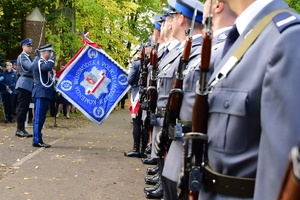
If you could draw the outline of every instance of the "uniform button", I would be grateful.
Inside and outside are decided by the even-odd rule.
[[[224,103],[224,108],[228,108],[230,104],[229,105],[229,100],[226,100]]]

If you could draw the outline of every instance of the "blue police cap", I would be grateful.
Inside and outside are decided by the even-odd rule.
[[[163,17],[164,16],[168,16],[169,12],[169,8],[164,8],[166,7],[162,8]]]
[[[38,49],[40,52],[45,51],[53,51],[52,46],[52,44],[49,44],[42,46]]]
[[[12,65],[16,64],[15,65],[17,64],[17,60],[13,60],[11,61]]]
[[[204,8],[203,4],[196,0],[168,0],[168,3],[171,8],[171,14],[181,14],[191,19],[193,18],[195,8],[197,8],[197,15],[195,20],[200,23],[202,23],[203,17],[203,12]]]
[[[143,46],[144,46],[142,42],[141,42],[139,47],[138,50],[142,50]]]
[[[170,6],[167,8],[165,9],[167,10],[163,10],[163,14],[166,16],[173,17],[173,14],[171,12],[174,10],[176,10]],[[176,1],[175,0],[175,2],[176,2]]]
[[[32,39],[31,38],[27,38],[22,41],[21,42],[21,46],[28,45],[32,45]]]
[[[166,19],[163,17],[166,17],[162,14],[157,14],[157,16],[156,14],[154,18],[155,20],[156,21],[160,23],[164,21]]]
[[[146,46],[151,46],[152,45],[151,38],[150,36],[148,40],[148,41],[145,46],[148,47]]]
[[[162,11],[162,21],[166,21],[166,16],[169,16],[169,9],[167,8],[163,8]]]
[[[165,20],[163,20],[163,15],[162,14],[158,14],[154,16],[154,23],[153,24],[156,29],[161,30],[161,22]]]
[[[168,0],[169,7],[169,11],[175,10],[176,0]]]

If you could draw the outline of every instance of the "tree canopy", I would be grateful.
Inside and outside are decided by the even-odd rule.
[[[133,46],[137,46],[142,41],[146,41],[151,34],[152,28],[152,19],[155,13],[160,13],[164,2],[163,0],[154,0],[150,1],[146,0],[51,0],[47,1],[39,0],[26,1],[16,0],[1,0],[0,5],[0,53],[5,54],[8,60],[15,59],[21,51],[20,42],[22,39],[23,23],[26,18],[37,6],[46,20],[46,39],[47,43],[52,43],[57,57],[57,61],[58,68],[67,63],[70,59],[82,45],[80,36],[78,34],[79,31],[90,33],[90,39],[99,45],[113,58],[122,65],[126,67],[130,51]]]
[[[5,55],[8,60],[16,59],[21,50],[20,43],[22,39],[23,27],[23,23],[26,18],[37,6],[46,20],[46,43],[52,43],[57,57],[57,68],[66,64],[82,45],[80,36],[78,35],[78,31],[86,32],[90,32],[90,39],[98,44],[113,58],[123,66],[127,66],[127,61],[130,55],[132,48],[137,46],[141,42],[146,42],[152,31],[153,27],[152,23],[153,17],[156,13],[161,13],[162,7],[166,7],[168,0],[70,0],[33,0],[29,1],[19,0],[0,0],[0,53]],[[298,12],[300,12],[300,2],[297,0],[286,0],[286,2]]]

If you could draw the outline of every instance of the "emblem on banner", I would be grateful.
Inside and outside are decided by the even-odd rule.
[[[90,72],[84,72],[84,78],[82,82],[79,84],[85,88],[85,94],[88,95],[93,95],[96,97],[94,98],[99,98],[100,95],[104,93],[108,93],[108,86],[111,82],[111,81],[107,76],[106,78],[106,74],[105,70],[99,70],[95,67],[94,66]]]

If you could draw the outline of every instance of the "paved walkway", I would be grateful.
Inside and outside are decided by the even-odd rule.
[[[1,121],[0,128],[0,199],[11,200],[35,200],[39,199],[48,200],[103,200],[134,200],[145,199],[143,190],[145,186],[144,179],[147,166],[142,164],[139,158],[128,158],[123,155],[123,152],[132,149],[132,127],[130,116],[128,109],[125,109],[112,112],[102,125],[97,125],[86,120],[84,116],[71,117],[69,122],[61,116],[57,121],[58,127],[53,126],[54,120],[47,117],[47,123],[43,131],[43,141],[52,145],[52,147],[47,149],[41,148],[35,148],[31,146],[32,138],[19,138],[14,135],[16,129],[15,124],[4,125]],[[28,132],[32,131],[32,128],[27,128]],[[68,127],[64,126],[68,122]]]

